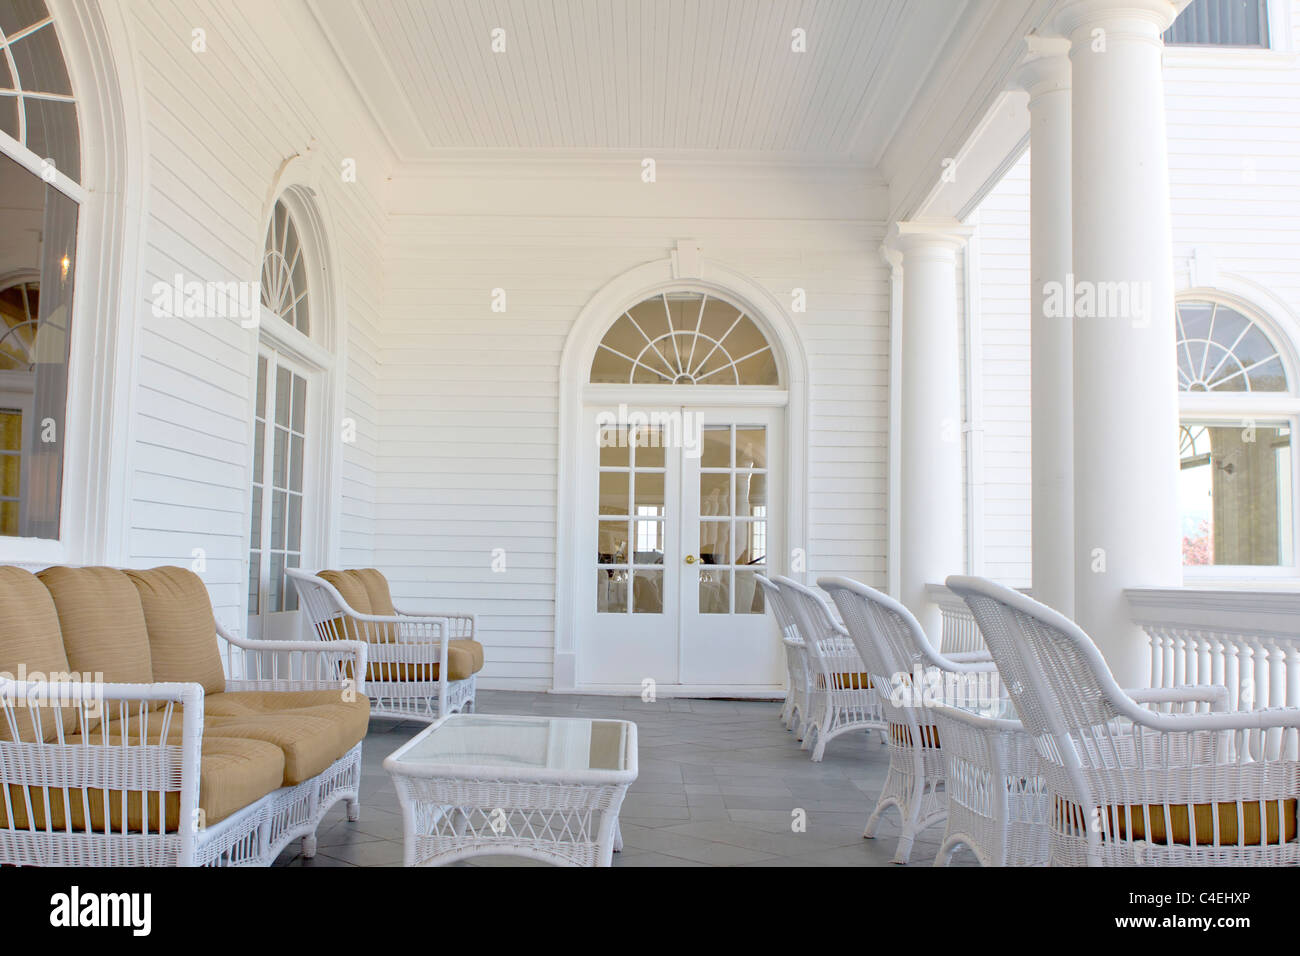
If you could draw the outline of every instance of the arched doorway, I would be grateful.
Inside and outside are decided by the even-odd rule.
[[[802,545],[803,356],[779,308],[757,290],[738,291],[714,272],[710,279],[668,276],[648,287],[630,281],[620,296],[593,299],[566,347],[566,390],[574,394],[563,418],[556,687],[565,687],[565,665],[570,664],[574,690],[641,693],[651,682],[657,694],[770,693],[780,689],[783,677],[782,650],[756,581],[758,575],[787,572],[790,552]]]

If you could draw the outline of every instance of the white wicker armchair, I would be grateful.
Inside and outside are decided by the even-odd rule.
[[[122,684],[11,680],[0,676],[0,721],[9,739],[0,741],[0,798],[4,826],[0,828],[0,865],[80,866],[269,865],[290,842],[301,837],[305,857],[316,853],[315,831],[327,809],[345,799],[350,821],[358,820],[362,746],[360,742],[323,773],[295,786],[283,786],[208,827],[199,808],[205,695],[199,683]],[[356,641],[340,641],[326,647],[294,641],[245,641],[216,627],[226,675],[226,691],[334,691],[364,693],[347,675],[364,673],[367,647]]]
[[[809,682],[806,652],[801,635],[783,596],[777,586],[765,576],[757,575],[756,580],[763,593],[767,604],[772,610],[780,631],[785,652],[787,675],[787,690],[780,717],[783,725],[794,732],[798,740],[803,738],[803,726],[807,714],[809,691]]]
[[[931,825],[945,821],[947,810],[943,786],[946,772],[940,738],[923,691],[933,680],[957,684],[940,696],[960,703],[966,694],[973,700],[998,696],[997,670],[990,660],[957,661],[936,651],[913,615],[897,601],[861,583],[842,577],[819,578],[818,585],[831,595],[876,687],[889,732],[890,764],[888,777],[863,835],[872,838],[886,808],[897,807],[903,823],[894,862],[907,863],[916,835]]]
[[[867,675],[863,660],[849,635],[834,618],[824,598],[816,592],[786,577],[776,575],[773,580],[780,592],[803,639],[809,680],[807,712],[803,722],[802,746],[805,750],[812,746],[812,761],[822,761],[828,743],[837,736],[858,731],[885,731],[887,725],[876,693]]]
[[[1223,707],[1224,688],[1208,687],[1126,692],[1119,687],[1092,640],[1070,619],[1015,591],[976,577],[951,577],[946,583],[968,603],[1000,668],[1021,722],[1034,738],[1050,793],[1050,858],[1052,865],[1263,865],[1300,863],[1296,813],[1300,802],[1300,709],[1242,712],[1154,712],[1149,708],[1200,711]]]
[[[454,712],[473,712],[476,689],[476,674],[457,680],[450,677],[451,642],[455,640],[476,640],[476,622],[474,614],[454,612],[419,615],[397,611],[392,615],[364,613],[350,606],[333,584],[303,569],[286,569],[318,640],[329,643],[351,638],[362,642],[368,647],[368,665],[365,682],[373,716],[431,722]]]

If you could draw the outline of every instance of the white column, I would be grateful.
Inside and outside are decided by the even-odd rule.
[[[941,636],[939,610],[925,598],[926,583],[942,583],[949,574],[963,572],[961,413],[959,382],[960,359],[955,258],[972,230],[953,220],[930,222],[899,222],[891,232],[890,243],[900,252],[903,277],[901,389],[900,494],[900,599],[918,618],[936,644]]]
[[[1071,42],[1072,90],[1071,109],[1073,278],[1063,298],[1074,306],[1075,618],[1096,642],[1123,686],[1145,683],[1150,663],[1145,638],[1133,624],[1122,590],[1136,586],[1179,586],[1181,579],[1177,487],[1178,419],[1169,192],[1161,34],[1175,18],[1175,5],[1167,0],[1080,0],[1064,8],[1058,25]]]
[[[1030,259],[1032,507],[1032,590],[1035,598],[1069,616],[1074,614],[1073,388],[1072,323],[1063,316],[1046,314],[1044,292],[1049,281],[1064,282],[1071,269],[1070,61],[1068,39],[1027,37],[1029,54],[1015,76],[1018,84],[1029,93],[1031,174],[1030,199]]]

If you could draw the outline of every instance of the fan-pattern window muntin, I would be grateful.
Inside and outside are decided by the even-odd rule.
[[[625,384],[778,386],[780,379],[774,352],[762,330],[745,311],[720,298],[699,292],[664,292],[626,309],[605,333],[592,362],[590,381],[597,384]]]
[[[73,181],[80,181],[80,147],[77,109],[64,57],[52,18],[42,0],[0,4],[0,129],[41,158],[51,161],[57,169]]]
[[[276,202],[266,238],[261,281],[261,305],[305,335],[311,335],[309,286],[306,256],[297,225],[283,199]]]
[[[13,371],[32,371],[35,365],[37,332],[39,328],[39,280],[32,280],[14,283],[0,291],[0,318],[4,322],[0,327],[0,370]]]
[[[1287,392],[1289,387],[1281,353],[1268,334],[1255,321],[1228,305],[1213,301],[1185,301],[1178,304],[1177,313],[1179,390],[1185,392]]]

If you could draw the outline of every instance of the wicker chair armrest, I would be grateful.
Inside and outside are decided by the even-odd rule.
[[[467,625],[470,637],[477,632],[477,619],[475,613],[439,608],[417,611],[394,607],[398,617],[407,618],[445,618],[454,623],[463,626]]]
[[[367,643],[355,640],[299,641],[248,640],[231,634],[218,624],[218,638],[227,644],[224,656],[228,690],[341,690],[363,695],[368,651]]]
[[[955,658],[951,655],[939,655],[939,666],[941,670],[958,673],[997,673],[997,666],[991,659],[977,660],[962,660]]]
[[[1198,731],[1231,731],[1300,730],[1300,708],[1279,708],[1248,711],[1178,714],[1153,713],[1143,710],[1132,718],[1133,722],[1156,730],[1183,733]]]
[[[73,789],[138,793],[158,807],[167,791],[179,794],[178,834],[182,837],[180,860],[183,866],[193,861],[197,835],[203,825],[199,804],[204,688],[198,683],[161,683],[139,684],[74,681],[18,681],[0,677],[0,725],[7,729],[10,739],[0,742],[0,807],[11,822],[19,810],[27,819],[23,832],[42,833],[72,832],[70,820],[59,826],[37,827],[33,813],[55,793]],[[160,762],[179,770],[179,778],[160,785],[156,774],[140,768]],[[131,718],[149,722],[150,734],[121,732]],[[179,743],[163,732],[172,720],[178,720],[182,731]],[[15,719],[21,714],[28,716],[27,736],[35,739],[24,740]],[[72,731],[89,726],[92,719],[98,723],[87,732],[75,735]],[[65,725],[65,711],[73,710],[72,725]],[[53,722],[53,740],[43,739],[51,728],[47,720]],[[161,711],[150,709],[157,701],[166,704]],[[176,718],[175,705],[184,708]],[[153,727],[160,730],[154,743]]]
[[[960,663],[982,663],[992,661],[991,653],[987,650],[977,650],[973,651],[968,651],[948,653],[944,655],[948,660]]]
[[[1226,712],[1228,701],[1228,689],[1221,685],[1182,685],[1168,688],[1142,688],[1126,689],[1125,692],[1137,703],[1147,705],[1193,705],[1201,703],[1211,704],[1211,711],[1217,713]]]

